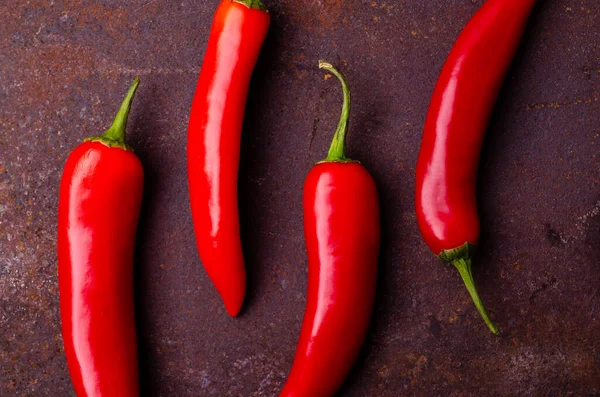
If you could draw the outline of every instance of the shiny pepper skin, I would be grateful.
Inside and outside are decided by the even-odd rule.
[[[380,219],[377,189],[371,176],[361,164],[345,157],[345,138],[350,107],[350,94],[344,77],[328,63],[321,62],[320,67],[336,75],[342,82],[345,100],[342,118],[327,158],[312,168],[304,184],[304,227],[308,261],[308,287],[306,308],[292,370],[279,397],[332,397],[343,383],[352,368],[367,334],[375,297],[380,243]]]
[[[492,333],[499,333],[498,329],[489,318],[476,291],[471,272],[471,258],[474,250],[479,241],[480,228],[476,198],[477,171],[481,148],[487,126],[503,81],[522,38],[528,18],[535,4],[536,0],[488,0],[467,24],[454,45],[442,70],[434,91],[426,121],[416,171],[416,211],[418,223],[424,239],[435,255],[457,267],[474,302]]]
[[[237,189],[241,134],[250,79],[270,23],[270,16],[259,0],[223,0],[216,12],[191,111],[188,132],[188,178],[192,214],[197,244],[202,264],[223,300],[227,312],[235,317],[241,309],[244,299],[246,287],[246,273],[239,226]]]
[[[60,302],[64,347],[73,385],[78,397],[137,397],[139,393],[133,282],[133,264],[136,232],[142,199],[144,174],[140,161],[124,142],[126,120],[138,80],[132,86],[112,127],[103,136],[92,138],[76,148],[66,162],[60,188],[58,227],[58,255]]]

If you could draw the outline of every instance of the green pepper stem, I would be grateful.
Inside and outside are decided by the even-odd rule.
[[[107,140],[112,141],[118,144],[125,145],[125,137],[127,121],[130,111],[133,98],[136,91],[139,85],[140,81],[137,76],[129,89],[127,94],[111,126],[101,137]]]
[[[268,12],[268,11],[265,5],[259,0],[233,0],[234,2],[247,6],[248,8]]]
[[[498,327],[493,323],[485,309],[475,286],[472,274],[472,270],[471,259],[457,258],[452,261],[452,264],[457,268],[474,303],[481,316],[492,333],[496,334],[500,333]]]
[[[345,156],[346,142],[346,136],[349,124],[349,116],[351,108],[351,93],[346,79],[343,74],[333,67],[333,65],[324,61],[319,61],[319,68],[324,69],[336,76],[340,80],[342,87],[344,97],[341,116],[327,156],[324,161],[329,162],[347,162],[351,160]]]

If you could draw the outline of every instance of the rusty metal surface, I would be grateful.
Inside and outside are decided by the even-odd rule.
[[[58,185],[66,155],[84,138],[107,128],[130,81],[139,74],[142,82],[130,120],[129,141],[143,161],[147,174],[144,208],[138,237],[136,286],[142,390],[144,396],[275,396],[290,368],[304,308],[307,273],[302,231],[301,188],[310,165],[324,156],[339,114],[341,94],[336,81],[326,81],[316,67],[319,57],[333,61],[347,74],[355,96],[349,154],[363,161],[377,180],[383,209],[384,235],[377,306],[363,355],[339,396],[512,396],[600,395],[600,170],[600,4],[595,0],[561,0],[540,2],[500,98],[483,150],[479,187],[483,237],[474,273],[485,303],[504,333],[494,338],[480,320],[455,270],[438,263],[420,238],[413,210],[414,166],[427,107],[436,78],[455,37],[484,0],[317,1],[265,0],[272,12],[272,27],[253,80],[244,132],[240,186],[242,226],[249,277],[249,291],[242,316],[230,320],[200,264],[194,244],[186,186],[185,142],[188,113],[216,1],[110,0],[0,1],[0,396],[73,396],[62,348],[57,287],[56,228]]]

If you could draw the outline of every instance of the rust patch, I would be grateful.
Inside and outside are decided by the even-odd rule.
[[[353,3],[346,0],[324,0],[318,1],[303,2],[302,6],[294,10],[294,19],[299,25],[309,29],[314,30],[322,34],[329,30],[333,29],[336,25],[343,21],[343,16],[352,14],[353,8]]]

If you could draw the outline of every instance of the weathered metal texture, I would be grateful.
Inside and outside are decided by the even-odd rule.
[[[339,396],[600,395],[600,168],[600,4],[595,0],[561,0],[540,2],[499,100],[482,155],[479,189],[483,236],[475,270],[478,287],[490,312],[504,333],[494,338],[479,318],[455,270],[436,261],[420,238],[413,209],[414,167],[430,95],[443,62],[458,33],[484,0],[318,1],[265,0],[272,12],[272,28],[253,79],[244,132],[240,185],[242,227],[249,277],[249,292],[242,316],[230,320],[201,266],[195,248],[187,194],[185,152],[188,113],[216,1],[114,0],[0,1],[0,394],[8,396],[62,396],[73,395],[62,349],[55,249],[58,186],[66,156],[84,137],[102,132],[109,124],[130,81],[138,74],[143,81],[130,119],[129,141],[144,163],[147,175],[144,209],[138,237],[136,279],[142,394],[148,396],[276,396],[291,366],[304,308],[307,276],[302,227],[301,190],[309,166],[324,156],[339,115],[341,96],[337,82],[325,79],[315,66],[321,57],[336,63],[347,75],[355,95],[348,152],[367,166],[378,183],[383,211],[384,234],[378,298],[372,326],[362,357]]]

